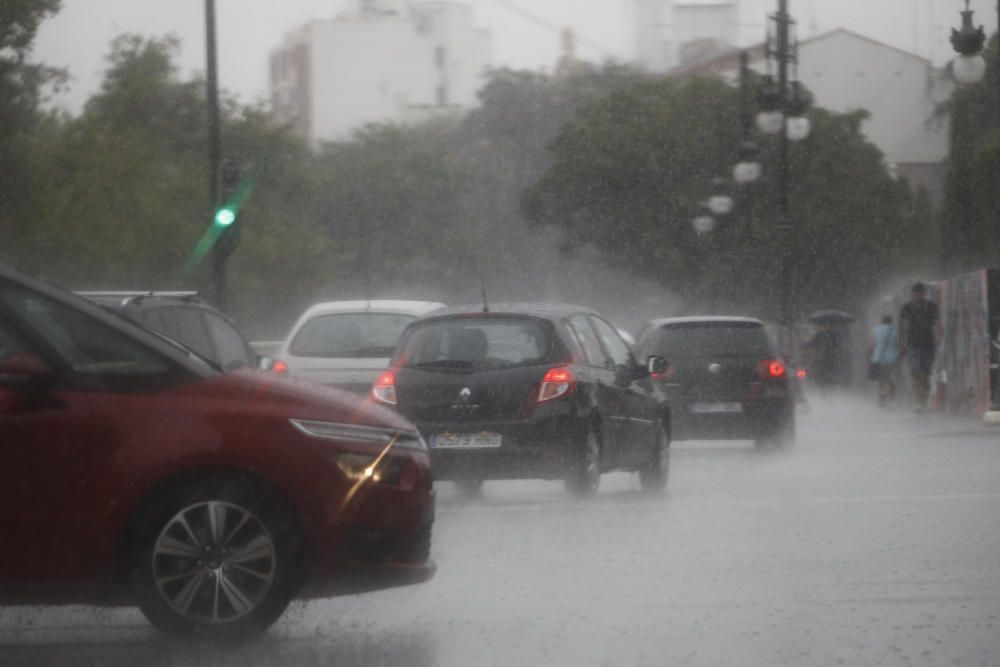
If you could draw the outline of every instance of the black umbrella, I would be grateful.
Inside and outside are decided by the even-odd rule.
[[[846,324],[851,322],[856,318],[848,312],[832,309],[826,309],[813,312],[807,319],[814,324]]]

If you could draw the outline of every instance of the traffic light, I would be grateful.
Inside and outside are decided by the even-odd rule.
[[[217,209],[214,218],[214,224],[221,227],[227,227],[235,222],[237,215],[237,211],[232,205],[225,205]]]
[[[209,252],[213,252],[216,263],[222,263],[235,249],[239,242],[239,225],[233,225],[239,220],[240,212],[251,193],[254,183],[253,168],[242,178],[239,169],[233,162],[225,160],[220,167],[220,184],[222,188],[223,203],[214,211],[211,222],[190,256],[185,270],[188,274],[197,267]]]

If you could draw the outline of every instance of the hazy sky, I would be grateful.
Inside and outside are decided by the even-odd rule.
[[[36,44],[35,60],[70,69],[70,91],[61,97],[59,102],[75,111],[100,84],[110,39],[126,31],[156,36],[174,32],[182,39],[181,68],[185,74],[204,68],[204,0],[63,0],[62,12],[42,25]],[[558,55],[558,26],[571,25],[579,35],[579,55],[591,61],[612,57],[626,61],[633,56],[629,0],[464,0],[475,8],[478,24],[493,31],[494,64],[534,69],[551,67]],[[332,17],[347,6],[349,0],[217,0],[220,84],[247,102],[267,96],[267,60],[269,51],[279,43],[284,33],[312,19]],[[802,36],[843,26],[908,50],[917,50],[939,62],[950,57],[947,36],[950,28],[958,24],[962,0],[791,0],[792,11],[800,19]],[[977,21],[993,31],[997,24],[994,0],[973,0]],[[777,4],[772,0],[742,0],[763,18]],[[923,12],[931,34],[915,34],[913,17]],[[538,18],[534,22],[508,8],[511,4]]]

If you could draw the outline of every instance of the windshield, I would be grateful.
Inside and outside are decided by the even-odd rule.
[[[436,320],[415,327],[410,331],[395,358],[394,364],[401,367],[424,368],[496,369],[509,367],[537,365],[551,360],[553,346],[551,328],[536,319],[463,318]]]
[[[654,330],[642,344],[643,352],[648,355],[656,354],[670,360],[677,359],[728,356],[753,357],[764,360],[771,353],[764,327],[755,323],[742,323],[716,322],[714,323],[690,323],[666,325]]]
[[[404,314],[363,312],[323,315],[315,317],[304,324],[290,344],[290,353],[295,356],[307,357],[378,358],[391,356],[397,341],[404,328],[413,320],[414,316]]]

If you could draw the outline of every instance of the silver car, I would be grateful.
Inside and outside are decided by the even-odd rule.
[[[278,366],[284,366],[290,375],[306,380],[345,389],[367,395],[380,372],[386,368],[397,341],[404,328],[415,318],[443,307],[443,303],[424,301],[396,300],[321,302],[312,306],[303,313],[277,351]]]

